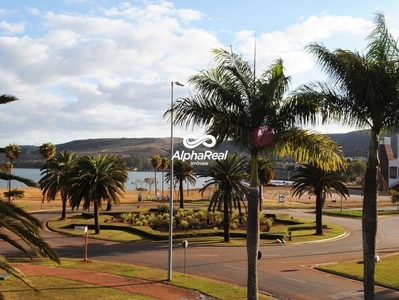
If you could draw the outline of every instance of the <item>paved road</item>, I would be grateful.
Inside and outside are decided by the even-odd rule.
[[[289,244],[267,246],[261,247],[262,258],[259,262],[258,270],[260,291],[271,294],[280,299],[363,299],[363,283],[313,270],[312,265],[361,259],[362,255],[361,229],[361,221],[347,218],[336,218],[324,216],[323,220],[336,223],[345,227],[348,232],[346,236],[335,240],[315,243]],[[212,278],[240,285],[246,286],[247,269],[246,252],[246,247],[203,247],[196,245],[189,245],[186,254],[186,273]],[[89,259],[94,259],[130,263],[163,269],[167,269],[167,242],[144,242],[124,243],[89,240]],[[381,257],[399,252],[398,225],[399,217],[379,217],[377,252]],[[84,252],[84,238],[66,236],[44,230],[43,236],[59,253],[62,257],[83,258]],[[175,244],[173,251],[173,271],[184,272],[184,250],[180,244]],[[399,292],[376,286],[376,299],[399,299]],[[42,220],[46,220],[60,213],[56,212],[42,212],[35,215]],[[1,244],[2,254],[6,256],[18,253],[6,245]],[[291,215],[314,217],[308,213],[299,211],[291,210]]]

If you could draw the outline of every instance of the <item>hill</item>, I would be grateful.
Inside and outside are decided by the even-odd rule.
[[[148,158],[158,154],[162,157],[170,157],[170,137],[163,138],[110,138],[94,139],[78,140],[56,145],[57,151],[70,150],[76,152],[79,156],[86,155],[97,155],[103,153],[120,155],[127,160],[140,157],[148,162]],[[366,157],[368,152],[369,143],[370,139],[367,131],[354,131],[349,133],[337,134],[327,134],[342,147],[343,152],[346,157],[361,156]],[[29,167],[40,168],[43,163],[43,159],[39,152],[39,146],[21,146],[21,156],[13,162],[15,167]],[[230,142],[225,142],[217,150],[223,152],[227,150],[231,153],[237,152],[237,148],[233,146]],[[175,150],[184,150],[182,138],[175,137],[174,140],[174,146]],[[396,154],[397,135],[384,135],[391,138],[391,142],[394,153]],[[205,151],[207,148],[198,147],[197,151]],[[6,162],[3,157],[1,163]]]

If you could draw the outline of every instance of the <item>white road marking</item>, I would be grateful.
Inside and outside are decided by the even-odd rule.
[[[282,277],[284,278],[288,280],[289,280],[302,283],[306,284],[307,282],[292,278],[288,277]]]

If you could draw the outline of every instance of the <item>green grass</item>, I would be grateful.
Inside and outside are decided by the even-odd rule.
[[[88,229],[88,238],[92,238],[125,242],[138,241],[144,238],[131,232],[124,231],[123,228],[117,228],[130,225],[122,223],[109,223],[105,222],[110,216],[102,216],[100,220],[100,224],[110,225],[116,229],[101,229],[99,234],[95,234],[93,229]],[[202,244],[218,246],[246,246],[245,231],[241,230],[231,230],[231,233],[236,232],[243,232],[242,237],[235,237],[231,236],[229,244],[224,242],[222,234],[197,237],[194,236],[190,237],[179,238],[178,234],[182,232],[181,230],[175,230],[174,242],[179,243],[184,239],[188,240],[191,244]],[[308,242],[333,238],[341,235],[345,233],[345,229],[335,224],[323,222],[327,227],[324,231],[323,235],[315,235],[315,229],[303,230],[298,230],[292,231],[292,242]],[[84,232],[75,231],[70,224],[93,225],[93,219],[84,217],[78,213],[73,215],[68,215],[68,219],[61,220],[57,217],[50,221],[49,225],[53,230],[73,235],[78,235],[83,236]],[[314,225],[314,219],[298,218],[293,218],[288,214],[279,214],[278,216],[281,221],[285,218],[289,221],[295,221],[307,224]],[[287,226],[277,225],[271,227],[270,234],[278,234],[284,236],[287,231]],[[144,232],[150,232],[155,235],[166,235],[169,233],[158,232],[147,226],[139,226],[137,229]],[[277,243],[275,239],[260,239],[260,245],[268,245]],[[201,229],[201,233],[207,231],[214,233],[215,229]],[[218,233],[222,233],[223,229],[218,229]]]
[[[112,289],[84,283],[72,280],[46,276],[28,276],[29,280],[37,287],[39,287],[40,292],[36,292],[24,285],[18,280],[15,278],[11,278],[6,281],[0,283],[0,290],[5,297],[6,300],[21,300],[25,299],[34,300],[51,300],[55,299],[59,300],[82,299],[97,299],[112,300],[116,299],[121,300],[128,300],[132,299],[132,294]],[[134,299],[147,300],[154,299],[139,295],[134,295]]]
[[[362,210],[327,210],[323,212],[325,215],[338,216],[350,217],[357,218],[361,218],[362,216]],[[379,216],[386,215],[392,215],[399,214],[399,211],[395,210],[378,210],[378,214]]]
[[[378,284],[395,289],[399,290],[399,277],[396,275],[399,274],[399,255],[395,255],[393,256],[381,257],[381,262],[375,264],[375,280],[376,284]],[[342,276],[343,276],[359,280],[363,280],[363,263],[358,261],[354,262],[350,262],[327,265],[319,265],[316,269]]]
[[[198,291],[203,294],[208,295],[217,299],[246,299],[246,288],[221,282],[213,279],[209,279],[197,276],[174,272],[172,282],[166,282],[167,278],[167,271],[145,267],[119,263],[106,262],[90,260],[86,262],[74,259],[62,259],[61,268],[88,270],[135,278],[167,284]],[[42,292],[38,294],[30,290],[19,281],[14,278],[10,278],[0,284],[1,291],[6,297],[6,299],[28,299],[32,300],[47,299],[120,299],[132,299],[132,295],[109,289],[68,280],[46,277],[28,277]],[[43,259],[35,259],[32,263],[51,266],[57,266],[54,262]],[[260,294],[258,299],[265,300],[273,298]],[[140,298],[135,296],[134,299],[152,299],[144,297]],[[21,262],[21,258],[13,261],[16,262]],[[22,260],[25,262],[31,262],[27,260]],[[78,298],[76,293],[79,293]]]

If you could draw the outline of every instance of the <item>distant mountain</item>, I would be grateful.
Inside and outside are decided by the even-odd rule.
[[[163,138],[110,138],[94,139],[78,140],[56,145],[57,151],[68,150],[75,151],[79,156],[86,155],[96,155],[104,153],[120,155],[125,158],[133,156],[140,156],[144,158],[149,158],[155,155],[159,155],[162,157],[170,157],[170,137]],[[349,133],[337,134],[327,134],[342,147],[343,152],[346,157],[361,156],[366,157],[368,152],[370,138],[369,137],[368,131],[354,131]],[[21,146],[21,156],[13,162],[15,167],[41,167],[43,163],[43,159],[39,151],[39,146]],[[217,150],[223,152],[227,150],[231,153],[237,152],[239,150],[229,142],[225,142]],[[390,137],[393,151],[396,156],[397,150],[397,135],[386,135],[383,137]],[[183,150],[182,138],[175,137],[174,140],[174,146],[175,150]],[[197,151],[204,151],[209,149],[198,147]]]
[[[339,134],[328,134],[329,137],[335,141],[338,145],[342,147],[342,150],[346,158],[347,157],[360,156],[367,157],[368,153],[369,146],[370,140],[369,131],[365,130],[361,131],[356,131],[347,133]],[[397,150],[397,133],[392,135],[384,135],[380,138],[387,137],[391,138],[391,144],[393,152],[396,158]]]

